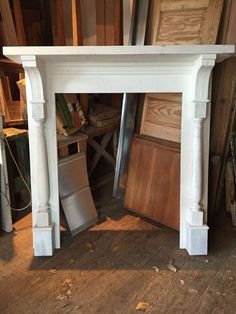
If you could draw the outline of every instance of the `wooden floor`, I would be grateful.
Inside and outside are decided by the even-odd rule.
[[[94,227],[72,238],[67,236],[62,239],[62,249],[56,251],[52,258],[37,258],[32,256],[31,222],[30,214],[16,224],[14,234],[2,234],[0,238],[0,313],[54,313],[139,313],[135,310],[138,303],[142,301],[150,304],[147,313],[236,313],[236,230],[230,226],[229,218],[224,224],[220,218],[220,225],[210,234],[210,254],[206,257],[189,257],[185,251],[178,249],[178,233],[162,226],[153,225],[134,216],[128,212],[121,210],[112,214]],[[173,264],[179,271],[174,272],[168,268],[168,264]]]

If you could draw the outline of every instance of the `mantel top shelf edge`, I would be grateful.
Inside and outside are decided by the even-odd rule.
[[[17,63],[21,63],[21,56],[37,56],[43,59],[47,57],[56,56],[66,57],[85,56],[112,56],[156,56],[161,55],[169,56],[177,55],[175,56],[186,55],[190,56],[193,55],[208,55],[212,54],[223,55],[225,54],[230,55],[234,53],[235,49],[234,45],[173,45],[161,46],[156,46],[31,46],[3,47],[3,54]]]

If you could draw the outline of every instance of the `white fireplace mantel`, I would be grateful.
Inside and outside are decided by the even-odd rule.
[[[207,204],[209,140],[210,107],[209,96],[209,85],[211,72],[216,60],[220,61],[234,52],[234,46],[213,45],[209,46],[202,45],[184,46],[147,46],[79,47],[5,47],[3,51],[6,56],[18,63],[22,63],[25,70],[28,107],[30,153],[31,173],[34,255],[39,256],[49,256],[53,254],[54,248],[60,248],[60,232],[57,153],[55,103],[55,93],[123,93],[164,92],[182,93],[181,157],[180,208],[180,248],[186,249],[190,255],[202,255],[207,254],[208,247]]]

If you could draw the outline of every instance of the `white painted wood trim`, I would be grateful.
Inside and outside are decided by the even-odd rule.
[[[234,45],[164,45],[160,45],[152,46],[147,45],[143,46],[76,46],[52,46],[48,47],[42,46],[22,47],[24,46],[10,47],[3,47],[3,54],[9,57],[11,56],[11,59],[17,58],[21,64],[21,56],[26,55],[43,56],[46,60],[47,56],[80,56],[84,55],[91,56],[100,56],[104,55],[109,56],[120,55],[129,55],[133,56],[138,55],[142,56],[153,55],[175,55],[173,56],[182,55],[191,55],[214,54],[226,54],[227,57],[234,52]]]
[[[180,247],[188,250],[189,254],[194,255],[207,254],[208,241],[207,210],[208,167],[210,116],[208,90],[211,71],[216,61],[234,52],[234,46],[198,46],[193,46],[91,47],[5,47],[3,53],[15,61],[22,62],[26,72],[26,82],[28,102],[32,197],[35,255],[51,255],[54,248],[60,248],[60,233],[56,133],[55,112],[55,93],[122,93],[165,92],[182,93],[181,151],[180,213]],[[42,164],[38,167],[39,156]],[[44,104],[44,94],[47,100]]]
[[[48,164],[47,155],[47,149],[45,137],[45,104],[42,78],[35,56],[28,57],[22,58],[22,62],[25,72],[27,83],[27,104],[29,109],[30,107],[28,118],[30,127],[29,132],[33,124],[35,137],[30,137],[29,143],[35,148],[34,153],[30,149],[31,160],[34,159],[36,167],[31,167],[31,184],[36,193],[37,203],[32,201],[34,219],[33,228],[34,252],[35,256],[49,256],[53,254],[53,250],[54,244],[52,232],[53,226],[51,223],[49,199],[50,197]]]

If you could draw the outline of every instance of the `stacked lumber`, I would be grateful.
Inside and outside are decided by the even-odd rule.
[[[93,110],[89,115],[88,117],[90,125],[92,125],[98,127],[102,127],[112,125],[118,125],[120,120],[120,110],[116,109],[109,106],[103,105],[105,104],[96,103],[96,104],[93,108]]]
[[[122,23],[122,9],[121,0],[70,0],[72,1],[64,0],[56,0],[50,2],[50,9],[52,17],[53,43],[55,45],[76,45],[74,46],[83,45],[87,46],[102,45],[117,45],[121,44],[122,32],[121,21]]]
[[[20,45],[24,46],[29,45],[43,45],[43,29],[42,10],[42,6],[45,1],[38,2],[38,3],[34,1],[31,5],[28,4],[23,1],[17,0],[10,1],[8,0],[0,0],[0,13],[2,18],[0,24],[0,29],[3,37],[2,45],[9,46],[16,46]]]

